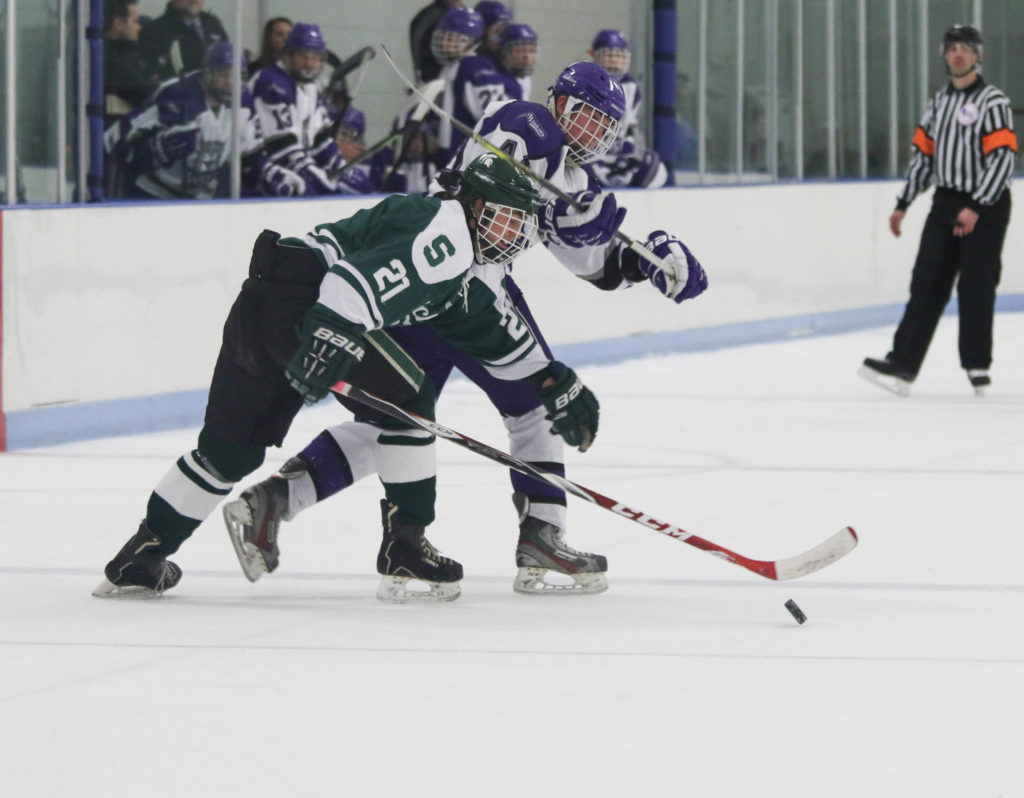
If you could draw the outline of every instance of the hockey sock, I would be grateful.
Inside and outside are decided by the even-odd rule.
[[[564,444],[560,436],[550,434],[550,422],[545,418],[546,408],[540,406],[522,415],[503,419],[509,436],[510,452],[513,456],[545,471],[565,477],[564,456]],[[515,471],[510,471],[511,481],[514,491],[523,493],[529,496],[531,503],[562,504],[564,517],[565,493],[559,488]]]
[[[434,437],[422,430],[407,429],[400,433],[394,432],[381,433],[378,438],[379,444],[377,469],[388,500],[399,507],[399,516],[408,523],[422,526],[426,526],[433,522],[435,515],[436,485],[436,449]]]
[[[146,519],[148,526],[162,541],[161,549],[166,554],[174,553],[182,544],[232,490],[233,483],[214,473],[196,449],[180,458],[156,486],[148,501]]]

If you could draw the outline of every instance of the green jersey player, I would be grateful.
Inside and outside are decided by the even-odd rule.
[[[248,275],[227,319],[197,448],[179,459],[152,492],[139,529],[105,568],[105,578],[93,593],[99,597],[161,592],[178,584],[182,570],[168,559],[239,481],[262,465],[267,446],[280,446],[301,404],[319,401],[341,378],[427,418],[434,418],[434,391],[422,371],[381,328],[427,322],[499,379],[530,382],[552,415],[552,431],[585,451],[598,429],[598,402],[569,368],[548,358],[503,290],[504,265],[536,240],[539,194],[534,182],[491,153],[476,158],[464,172],[458,189],[440,197],[392,196],[350,218],[320,225],[303,237],[285,238],[265,230],[255,243]],[[449,600],[458,597],[462,565],[438,554],[423,533],[434,519],[435,457],[433,436],[383,416],[374,418],[378,449],[377,471],[386,491],[382,507],[384,534],[377,570],[384,576],[380,596],[403,601],[410,577],[428,585],[428,598]]]

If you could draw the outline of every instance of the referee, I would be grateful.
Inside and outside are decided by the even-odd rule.
[[[901,396],[908,396],[958,276],[960,362],[979,397],[990,383],[993,319],[996,289],[1001,274],[1001,252],[1011,210],[1010,183],[1017,147],[1009,100],[1001,90],[985,82],[978,71],[982,53],[982,38],[975,27],[956,25],[945,31],[941,48],[951,82],[931,99],[915,132],[906,183],[888,222],[893,235],[899,237],[907,206],[933,181],[936,187],[932,207],[924,227],[912,275],[909,300],[886,359],[866,358],[859,372],[863,378]]]

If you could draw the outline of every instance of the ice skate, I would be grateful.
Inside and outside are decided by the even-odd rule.
[[[893,364],[887,357],[884,361],[867,357],[858,371],[858,375],[867,381],[895,395],[905,398],[910,395],[910,386],[916,376],[902,368]]]
[[[392,603],[433,602],[454,601],[461,593],[459,582],[464,574],[461,564],[443,555],[425,538],[424,527],[404,523],[397,518],[398,507],[385,500],[381,500],[383,539],[378,556],[377,569],[382,576],[377,592],[377,599]]]
[[[111,597],[147,597],[156,596],[173,587],[178,583],[182,575],[180,567],[169,561],[161,551],[161,540],[143,520],[138,530],[105,568],[105,578],[92,592],[93,596],[104,598]]]
[[[285,479],[274,476],[244,491],[237,499],[226,504],[222,510],[227,530],[246,578],[251,582],[255,582],[264,574],[275,570],[279,563],[279,551],[277,540],[280,523],[288,508],[288,484]]]
[[[967,369],[967,376],[974,390],[975,396],[985,398],[987,390],[991,384],[991,379],[987,370],[983,369]]]
[[[596,594],[607,590],[607,559],[602,555],[578,551],[565,543],[561,529],[556,525],[529,515],[529,500],[524,493],[516,492],[512,498],[520,517],[520,535],[516,551],[517,574],[513,588],[516,593],[527,595],[555,595]],[[551,573],[562,576],[554,581],[546,579]]]

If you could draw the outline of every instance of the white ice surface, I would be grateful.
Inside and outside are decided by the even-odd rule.
[[[105,564],[138,525],[149,491],[177,457],[194,445],[195,430],[110,439],[0,455],[0,796],[446,796],[716,796],[993,798],[1024,795],[1024,314],[997,317],[994,385],[987,399],[974,399],[955,356],[955,319],[944,319],[911,399],[894,398],[854,376],[863,356],[885,354],[891,329],[580,369],[602,402],[601,431],[592,451],[570,456],[570,478],[751,557],[780,558],[808,548],[847,524],[857,528],[862,544],[844,560],[803,580],[778,584],[572,498],[569,542],[609,556],[611,590],[595,597],[529,598],[511,593],[516,526],[502,468],[440,441],[439,519],[429,537],[466,567],[462,599],[448,605],[390,606],[375,601],[379,485],[369,479],[284,528],[280,571],[251,586],[242,576],[217,513],[175,556],[186,573],[178,588],[152,601],[102,601],[89,596]],[[452,383],[439,405],[440,421],[505,450],[504,431],[491,408],[468,382]],[[326,404],[299,415],[284,448],[271,453],[260,479],[345,411]],[[782,606],[792,596],[810,618],[799,627]]]

